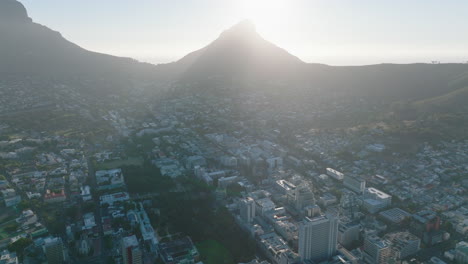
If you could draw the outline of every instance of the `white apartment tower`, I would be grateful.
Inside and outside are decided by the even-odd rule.
[[[46,255],[47,259],[47,263],[54,264],[60,264],[64,263],[65,258],[64,260],[63,244],[62,239],[59,237],[50,237],[44,239],[44,251]]]
[[[256,213],[255,202],[253,198],[249,197],[246,198],[241,200],[240,203],[240,216],[242,220],[248,223],[252,222],[255,217]]]
[[[299,254],[302,260],[312,260],[317,261],[326,260],[333,256],[337,249],[338,221],[337,217],[330,215],[322,215],[312,218],[306,217],[304,221],[300,224],[299,231]]]
[[[355,177],[350,175],[344,177],[344,181],[343,182],[344,186],[353,191],[360,194],[364,192],[366,187],[366,181],[363,179],[359,177]]]
[[[371,236],[367,236],[364,242],[364,250],[363,254],[365,263],[372,264],[386,264],[392,258],[391,253],[392,253],[391,249],[391,245],[389,241],[380,238],[374,235],[369,235]]]
[[[140,248],[139,249],[139,244],[137,239],[135,235],[131,235],[133,236],[123,237],[122,240],[122,251],[123,263],[126,264],[139,264],[143,263],[142,252]]]

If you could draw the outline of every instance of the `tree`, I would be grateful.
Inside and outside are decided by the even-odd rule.
[[[447,221],[445,223],[444,221],[443,228],[444,230],[449,231],[449,232],[453,230],[453,226],[451,222]]]
[[[18,207],[20,210],[24,210],[29,209],[31,208],[31,204],[30,200],[26,200],[24,199],[18,204]]]
[[[84,212],[88,213],[90,212],[94,212],[96,208],[96,204],[93,202],[88,202],[86,203],[85,203],[83,207],[82,206]]]
[[[113,257],[112,256],[108,256],[106,263],[109,264],[115,264],[116,263]]]
[[[135,210],[136,206],[135,207],[135,203],[131,202],[124,202],[124,210],[127,211],[131,210]]]
[[[18,254],[22,254],[23,250],[31,244],[32,244],[33,241],[31,239],[27,238],[21,238],[7,246],[10,252],[15,252]]]
[[[159,169],[153,165],[147,160],[145,160],[142,166],[137,166],[133,165],[127,166],[123,166],[122,170],[129,192],[134,193],[157,192],[162,191],[166,191],[175,187],[175,183],[171,178],[166,176],[162,176]]]
[[[107,236],[104,236],[104,244],[107,250],[108,248],[108,250],[112,249],[113,244],[112,239],[113,238],[109,235],[105,235]]]
[[[228,195],[232,196],[236,196],[240,197],[241,196],[241,192],[245,190],[246,189],[237,183],[235,183],[227,186],[227,191]]]
[[[9,233],[13,233],[18,229],[19,225],[16,223],[13,223],[9,224],[3,229]]]

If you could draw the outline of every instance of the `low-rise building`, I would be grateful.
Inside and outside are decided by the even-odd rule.
[[[433,256],[435,257],[431,257],[431,258],[428,262],[428,264],[447,264],[446,262],[442,260],[437,257]]]
[[[327,168],[326,170],[327,174],[328,175],[333,178],[337,180],[342,181],[344,179],[344,175],[343,173],[331,168]]]
[[[21,202],[21,196],[16,194],[16,193],[15,189],[12,189],[11,188],[7,189],[1,190],[2,197],[5,205],[6,207],[10,207],[15,206]]]
[[[409,213],[399,208],[391,208],[393,209],[386,210],[379,213],[379,215],[387,221],[392,223],[395,224],[399,224],[403,222],[405,220],[411,218],[412,215]]]
[[[420,247],[421,240],[414,235],[408,232],[394,232],[396,233],[391,233],[384,236],[384,238],[391,243],[392,249],[396,254],[394,255],[399,259],[403,259],[415,254],[419,251]]]
[[[57,192],[51,190],[47,190],[45,194],[44,195],[44,201],[47,203],[58,203],[66,201],[67,196],[66,198],[65,190],[63,189],[62,189]]]
[[[100,197],[100,204],[103,205],[105,204],[112,205],[116,202],[120,202],[127,201],[130,199],[129,194],[126,192],[117,192],[119,193],[107,194]]]
[[[82,199],[84,202],[88,201],[92,199],[91,191],[90,190],[90,186],[85,185],[87,186],[83,186],[79,189],[81,190],[81,195]]]
[[[468,242],[464,241],[460,241],[462,242],[457,243],[455,249],[455,261],[458,263],[464,263],[462,264],[468,263]]]
[[[266,234],[260,236],[258,241],[260,245],[260,248],[263,252],[270,260],[273,264],[288,263],[293,263],[286,261],[289,259],[288,255],[295,255],[297,261],[297,254],[294,254],[289,247],[286,241],[285,241],[279,236],[273,232]],[[281,262],[283,258],[286,262]]]
[[[330,193],[324,193],[320,198],[320,203],[324,206],[326,207],[337,202],[337,197]]]
[[[230,177],[222,177],[218,179],[218,187],[225,188],[231,184],[233,184],[238,178],[238,176],[232,176]]]
[[[10,253],[8,250],[3,250],[0,255],[0,264],[17,264],[19,263],[18,258],[15,252]]]
[[[121,169],[114,169],[110,170],[104,170],[96,171],[95,175],[97,184],[98,186],[98,190],[107,190],[119,188],[125,186],[124,179]]]
[[[162,260],[166,264],[190,263],[194,263],[199,260],[200,256],[197,249],[190,238],[191,237],[183,237],[185,238],[175,240],[165,243],[159,243],[159,254]],[[181,262],[185,260],[187,262]]]
[[[363,196],[363,205],[366,210],[371,213],[377,213],[377,212],[390,206],[392,197],[389,195],[377,189],[373,188],[367,188],[364,193]]]

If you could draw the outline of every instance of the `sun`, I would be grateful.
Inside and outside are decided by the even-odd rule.
[[[246,20],[248,19],[254,22],[257,28],[261,31],[270,31],[275,29],[279,24],[283,22],[287,19],[288,7],[287,0],[240,0],[242,10],[242,14]]]

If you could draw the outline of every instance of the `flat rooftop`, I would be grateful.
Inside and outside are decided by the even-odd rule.
[[[391,196],[377,189],[370,187],[371,188],[367,188],[367,191],[372,194],[376,195],[378,198],[382,199],[386,199],[391,198]]]

